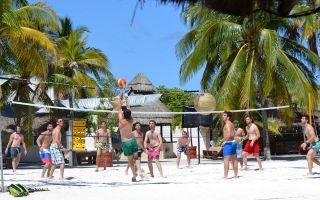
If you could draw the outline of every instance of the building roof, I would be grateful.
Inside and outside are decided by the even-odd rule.
[[[154,88],[155,88],[149,79],[142,73],[138,73],[128,85],[128,87],[132,89],[135,93],[144,92],[154,92]]]
[[[139,122],[142,124],[143,124],[147,125],[151,119],[155,120],[157,124],[171,124],[172,122],[173,115],[167,114],[137,114],[133,113],[132,115],[133,117],[134,122]],[[170,112],[170,110],[159,100],[157,100],[150,104],[143,106],[132,106],[131,109],[134,113],[136,111],[141,112]]]
[[[86,99],[80,99],[76,100],[74,107],[74,108],[87,109],[96,109],[101,106],[101,109],[113,109],[109,99],[107,98],[88,98]],[[161,95],[162,94],[151,94],[149,95],[144,95],[130,96],[128,97],[129,105],[132,106],[143,106],[151,104],[160,99]],[[60,102],[64,107],[69,108],[69,100],[60,100]]]

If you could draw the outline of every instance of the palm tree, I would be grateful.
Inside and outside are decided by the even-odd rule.
[[[308,45],[309,49],[315,53],[317,55],[319,55],[318,48],[319,39],[320,33],[319,34],[320,26],[319,22],[320,20],[320,16],[317,12],[316,14],[306,16],[295,20],[295,24],[297,24],[297,31],[299,35],[300,33],[300,38],[305,39]],[[316,1],[317,0],[310,0],[310,4],[312,4],[312,6],[300,6],[294,8],[299,12],[310,9],[315,7]],[[315,66],[313,66],[313,70],[312,70],[315,74],[316,68],[315,70]]]
[[[317,46],[318,48],[319,35],[320,23],[319,25],[320,16],[318,13],[314,13],[316,14],[313,14],[298,18],[288,19],[284,24],[286,35],[289,38],[298,42],[302,44],[308,48],[316,54],[319,55]],[[306,1],[310,6],[303,5],[295,6],[293,10],[295,12],[303,12],[306,10],[314,9],[316,6],[317,2],[320,3],[320,1],[318,0],[310,0]],[[312,65],[312,69],[313,73],[316,73],[316,67]]]
[[[58,59],[56,63],[56,72],[54,75],[55,83],[64,83],[72,85],[83,85],[84,82],[87,88],[79,87],[72,87],[68,89],[63,85],[55,87],[57,93],[69,93],[74,92],[79,97],[93,96],[97,94],[99,86],[96,82],[111,76],[112,75],[109,70],[109,62],[107,57],[103,54],[101,50],[91,47],[87,47],[87,37],[83,37],[84,31],[72,31],[69,35],[57,39],[58,53]]]
[[[308,103],[306,96],[311,93],[313,99],[317,99],[316,83],[315,78],[311,70],[311,66],[315,66],[319,67],[320,61],[319,57],[313,52],[294,41],[279,34],[282,27],[283,19],[272,17],[261,12],[258,12],[248,18],[230,16],[207,10],[206,8],[197,5],[187,9],[184,14],[184,20],[191,26],[191,31],[184,36],[177,45],[177,54],[179,58],[183,60],[180,70],[180,78],[183,83],[189,80],[195,73],[204,68],[201,85],[204,89],[210,88],[212,93],[216,95],[218,102],[218,106],[223,109],[231,109],[261,107],[265,104],[266,100],[271,99],[273,104],[278,105],[292,105],[293,100],[306,112]],[[281,114],[288,114],[288,112],[281,112]]]
[[[2,104],[10,98],[18,101],[27,102],[31,102],[36,98],[42,101],[47,101],[48,99],[43,89],[42,85],[29,85],[31,78],[43,81],[47,79],[48,64],[54,57],[56,53],[55,45],[48,35],[39,29],[54,29],[58,26],[56,22],[57,18],[54,12],[44,3],[37,3],[28,5],[26,1],[22,1],[2,0],[0,6],[0,52],[1,56],[0,63],[0,74],[16,74],[20,80],[9,80],[0,87],[2,92],[1,99]],[[28,130],[28,133],[31,133],[31,126],[30,120],[33,118],[29,116],[32,112],[31,108],[21,107],[15,107],[20,112],[15,112],[18,122],[23,119],[23,128]],[[28,122],[24,120],[29,120]]]
[[[291,103],[293,96],[301,108],[307,108],[307,102],[306,97],[309,92],[316,98],[315,85],[316,87],[315,79],[310,69],[310,64],[319,66],[320,59],[313,52],[292,40],[282,36],[277,32],[281,27],[281,20],[263,15],[254,15],[251,19],[226,16],[206,9],[198,5],[188,9],[184,15],[186,22],[191,25],[192,30],[183,37],[177,45],[177,56],[183,60],[180,70],[180,77],[182,82],[185,82],[204,66],[204,71],[201,84],[204,89],[210,87],[212,92],[215,93],[220,100],[224,105],[224,109],[237,108],[237,107],[246,108],[255,107],[262,104],[266,98],[271,96],[274,104],[284,104]]]

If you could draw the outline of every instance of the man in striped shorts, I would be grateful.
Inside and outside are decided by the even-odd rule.
[[[63,180],[64,178],[64,169],[65,165],[64,158],[62,151],[66,149],[61,145],[61,129],[63,125],[63,119],[58,119],[56,123],[57,124],[52,133],[52,143],[50,146],[50,150],[52,161],[53,166],[51,167],[49,179],[52,179],[53,177],[54,170],[56,169],[57,165],[60,165],[60,180]]]

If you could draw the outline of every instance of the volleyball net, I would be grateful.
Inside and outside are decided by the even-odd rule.
[[[19,105],[30,106],[40,108],[46,108],[50,109],[67,110],[77,112],[88,112],[107,113],[118,113],[118,111],[112,110],[89,109],[75,108],[71,108],[55,106],[37,104],[14,101],[9,102],[15,105]],[[215,111],[195,112],[165,112],[145,111],[132,111],[133,114],[145,114],[166,115],[170,114],[175,115],[181,115],[186,114],[195,115],[201,114],[205,115],[212,114],[217,114],[225,112],[223,111]],[[290,108],[290,106],[289,105],[286,105],[282,106],[278,106],[259,108],[244,109],[236,110],[227,110],[233,113],[244,112],[262,111],[265,110],[274,110]]]

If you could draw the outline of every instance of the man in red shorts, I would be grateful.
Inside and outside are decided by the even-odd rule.
[[[249,154],[255,156],[259,166],[259,170],[262,170],[262,166],[260,156],[259,158],[260,147],[259,143],[260,133],[258,127],[253,123],[253,119],[252,116],[248,115],[245,119],[247,125],[246,127],[246,131],[249,137],[249,138],[244,148],[243,153],[243,158],[244,170],[247,170],[247,157]]]

